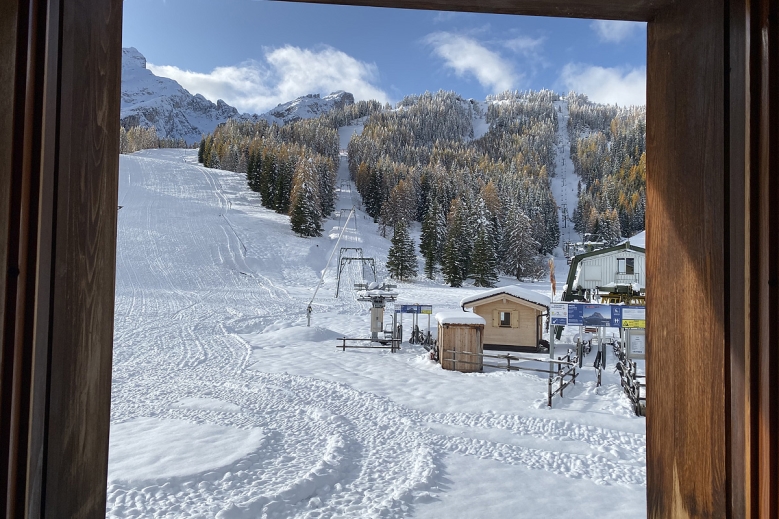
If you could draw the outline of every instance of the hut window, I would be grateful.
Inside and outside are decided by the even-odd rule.
[[[618,272],[616,273],[623,274],[634,274],[634,258],[617,258],[617,262]]]
[[[500,314],[500,326],[503,327],[511,327],[511,312],[509,311],[501,311]]]

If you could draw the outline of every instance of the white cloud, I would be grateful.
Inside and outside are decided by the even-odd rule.
[[[544,40],[544,38],[539,38],[535,39],[527,36],[520,36],[504,42],[504,46],[514,51],[527,57],[536,57],[540,47]]]
[[[632,105],[646,105],[646,67],[629,68],[608,68],[569,63],[563,67],[560,77],[560,82],[569,90],[573,90],[587,95],[591,101],[602,103],[615,103],[623,106]]]
[[[589,26],[597,33],[600,40],[606,42],[618,43],[624,41],[645,26],[645,23],[641,22],[620,21],[608,20],[595,20]]]
[[[425,42],[432,46],[435,54],[444,60],[446,66],[452,69],[459,76],[473,75],[483,87],[487,88],[494,92],[501,92],[515,87],[518,81],[511,64],[505,60],[498,54],[488,49],[479,42],[470,37],[446,32],[437,32],[429,35],[425,38]]]
[[[265,50],[264,62],[248,61],[237,66],[219,67],[208,73],[193,72],[173,66],[159,66],[151,64],[146,65],[155,75],[168,77],[175,80],[192,93],[199,93],[213,101],[221,99],[242,111],[260,113],[300,96],[315,93],[327,94],[337,90],[344,90],[353,94],[356,99],[375,99],[381,102],[389,101],[388,95],[375,84],[378,79],[378,70],[375,65],[362,62],[341,51],[327,46],[314,50],[286,46],[281,48]]]

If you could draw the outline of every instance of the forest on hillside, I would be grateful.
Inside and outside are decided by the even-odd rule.
[[[264,121],[230,120],[202,139],[198,150],[198,159],[203,165],[246,174],[249,188],[260,194],[262,206],[284,214],[289,214],[293,231],[302,236],[319,236],[322,232],[322,221],[334,211],[336,198],[336,178],[339,160],[339,142],[337,128],[382,109],[382,105],[376,101],[361,101],[331,111],[317,118],[300,120],[281,126]]]
[[[392,247],[415,247],[406,236],[411,222],[421,223],[420,254],[425,258],[424,274],[433,280],[439,273],[448,284],[459,287],[469,277],[478,286],[492,286],[500,274],[521,278],[542,276],[546,258],[558,244],[560,236],[557,205],[552,194],[550,178],[554,176],[559,118],[553,103],[561,98],[550,90],[506,93],[488,97],[485,104],[445,91],[408,96],[394,107],[373,101],[361,101],[308,120],[301,120],[281,126],[261,121],[231,120],[201,140],[198,157],[205,166],[245,173],[249,187],[260,194],[262,206],[289,215],[292,230],[302,236],[321,236],[323,220],[334,211],[339,153],[338,128],[364,120],[363,132],[354,135],[348,145],[348,168],[368,214],[373,217],[383,235],[402,233]],[[570,157],[580,178],[578,203],[573,216],[577,230],[610,244],[643,229],[646,198],[645,109],[591,103],[584,95],[568,94],[570,117],[567,130],[571,138]],[[405,264],[414,251],[392,250],[393,264]],[[484,135],[474,135],[474,122],[485,121],[489,127]],[[417,274],[406,271],[390,272],[403,280]]]
[[[570,116],[567,130],[571,140],[570,158],[573,162],[576,174],[580,177],[578,203],[573,215],[574,227],[578,232],[588,234],[595,240],[612,245],[643,230],[645,226],[646,192],[646,107],[635,107],[621,108],[616,106],[591,103],[583,95],[568,95]]]
[[[557,209],[550,188],[549,176],[554,174],[554,145],[557,120],[553,103],[558,97],[550,91],[518,93],[508,92],[488,98],[487,105],[464,99],[453,92],[439,92],[405,97],[394,110],[375,113],[368,118],[361,134],[353,136],[348,147],[349,171],[364,201],[365,210],[384,228],[392,228],[401,222],[419,221],[422,225],[420,249],[425,261],[425,275],[433,279],[439,270],[449,285],[460,286],[465,279],[472,278],[477,286],[492,286],[500,273],[518,277],[536,275],[542,267],[541,256],[552,252],[559,240]],[[485,116],[490,129],[478,139],[473,138],[473,120]]]

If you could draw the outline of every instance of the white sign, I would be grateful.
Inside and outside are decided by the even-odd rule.
[[[645,335],[641,334],[641,335],[636,334],[630,336],[630,349],[631,355],[645,355]]]
[[[550,309],[549,311],[551,319],[552,324],[557,325],[567,325],[568,313],[568,305],[566,304],[554,303],[550,305]]]

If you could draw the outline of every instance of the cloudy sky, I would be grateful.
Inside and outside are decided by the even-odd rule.
[[[243,0],[124,0],[123,47],[136,47],[146,58],[153,73],[175,79],[192,93],[199,93],[212,100],[222,99],[242,111],[259,113],[301,95],[342,90],[352,92],[357,99],[374,99],[394,103],[409,94],[446,89],[476,100],[507,89],[552,89],[561,93],[573,90],[587,94],[593,101],[623,104],[645,104],[646,62],[646,24],[637,23],[418,11]]]

